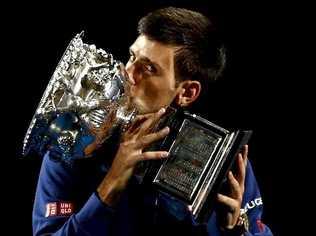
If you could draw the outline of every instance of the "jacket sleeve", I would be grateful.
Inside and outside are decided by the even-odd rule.
[[[33,226],[33,235],[37,236],[44,235],[50,235],[57,236],[61,235],[66,236],[77,235],[108,235],[109,227],[113,218],[115,211],[101,202],[96,193],[92,193],[88,200],[85,203],[78,211],[74,211],[71,209],[73,201],[73,192],[72,191],[75,178],[69,169],[65,167],[62,163],[51,160],[48,152],[44,157],[38,181],[33,209],[33,216],[32,220]],[[69,204],[67,209],[62,209],[65,203]]]
[[[252,169],[251,163],[248,161],[246,170],[245,185],[245,190],[243,198],[241,212],[245,212],[247,215],[249,223],[249,228],[248,232],[244,233],[244,236],[272,236],[270,229],[264,224],[263,224],[261,219],[263,210],[263,204],[258,185]],[[213,236],[217,235],[228,236],[238,236],[233,232],[225,232],[221,231],[218,225],[217,216],[216,211],[214,211],[207,225],[207,230],[208,234]]]
[[[269,227],[265,225],[262,221],[263,203],[258,185],[252,169],[251,163],[248,161],[246,172],[245,186],[245,190],[243,198],[242,207],[241,211],[246,213],[248,217],[249,223],[249,231],[244,234],[246,236],[272,236],[272,232],[270,231]]]

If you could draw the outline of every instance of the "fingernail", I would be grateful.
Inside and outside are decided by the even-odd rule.
[[[161,157],[164,158],[168,157],[169,153],[167,152],[165,152],[161,154]]]
[[[169,133],[169,129],[170,131],[169,127],[165,127],[163,130],[164,133]]]
[[[162,114],[165,113],[165,108],[161,108],[158,113],[158,114]]]

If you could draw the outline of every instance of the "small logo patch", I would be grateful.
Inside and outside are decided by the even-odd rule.
[[[46,212],[45,217],[56,216],[68,216],[72,214],[73,212],[73,204],[69,202],[53,202],[51,203],[47,203],[46,206]]]
[[[263,232],[264,230],[264,225],[261,220],[258,219],[256,222],[260,232]]]

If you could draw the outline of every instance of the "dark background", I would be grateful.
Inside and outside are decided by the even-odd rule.
[[[254,130],[254,134],[250,142],[250,157],[261,190],[265,208],[263,219],[276,235],[285,235],[295,226],[292,209],[297,207],[296,199],[289,190],[298,185],[294,178],[292,168],[297,167],[294,161],[296,156],[294,134],[297,138],[297,128],[293,129],[293,115],[298,113],[299,107],[296,93],[301,86],[292,79],[294,71],[290,64],[295,50],[291,41],[297,32],[296,17],[287,11],[287,5],[278,6],[265,1],[253,3],[240,3],[233,5],[227,1],[156,1],[136,2],[132,5],[121,2],[100,4],[91,2],[73,7],[63,3],[27,4],[8,7],[9,17],[3,19],[5,31],[3,49],[9,54],[5,59],[9,62],[6,70],[8,74],[3,81],[3,107],[5,120],[2,124],[5,143],[3,144],[4,160],[10,164],[2,166],[4,195],[6,199],[2,202],[5,207],[6,218],[10,223],[15,222],[10,236],[23,232],[23,235],[31,235],[31,213],[35,190],[41,159],[35,155],[23,159],[20,153],[25,132],[56,65],[68,43],[75,34],[84,29],[86,42],[92,43],[111,52],[118,59],[126,63],[129,48],[136,37],[137,20],[149,11],[161,7],[171,5],[197,10],[212,17],[223,35],[228,55],[228,66],[223,78],[212,86],[208,100],[203,104],[206,118],[227,128],[245,128]]]

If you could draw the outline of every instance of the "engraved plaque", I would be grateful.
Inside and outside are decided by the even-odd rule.
[[[247,131],[237,130],[231,131],[223,128],[199,116],[180,110],[172,110],[163,120],[155,129],[159,129],[165,126],[170,126],[170,132],[165,139],[152,146],[149,150],[165,150],[169,152],[169,156],[166,160],[152,162],[149,166],[145,166],[145,173],[138,175],[142,177],[145,183],[153,184],[159,192],[174,199],[176,199],[190,209],[195,220],[200,223],[205,223],[212,212],[215,204],[214,199],[220,188],[225,177],[232,166],[237,154],[248,141],[253,131]]]
[[[177,194],[183,197],[187,200],[191,200],[198,185],[208,165],[211,161],[216,148],[222,139],[219,135],[196,124],[186,119],[184,121],[176,140],[174,144],[171,148],[169,158],[159,171],[157,176],[154,180],[155,183],[167,186],[174,191],[178,192]]]

